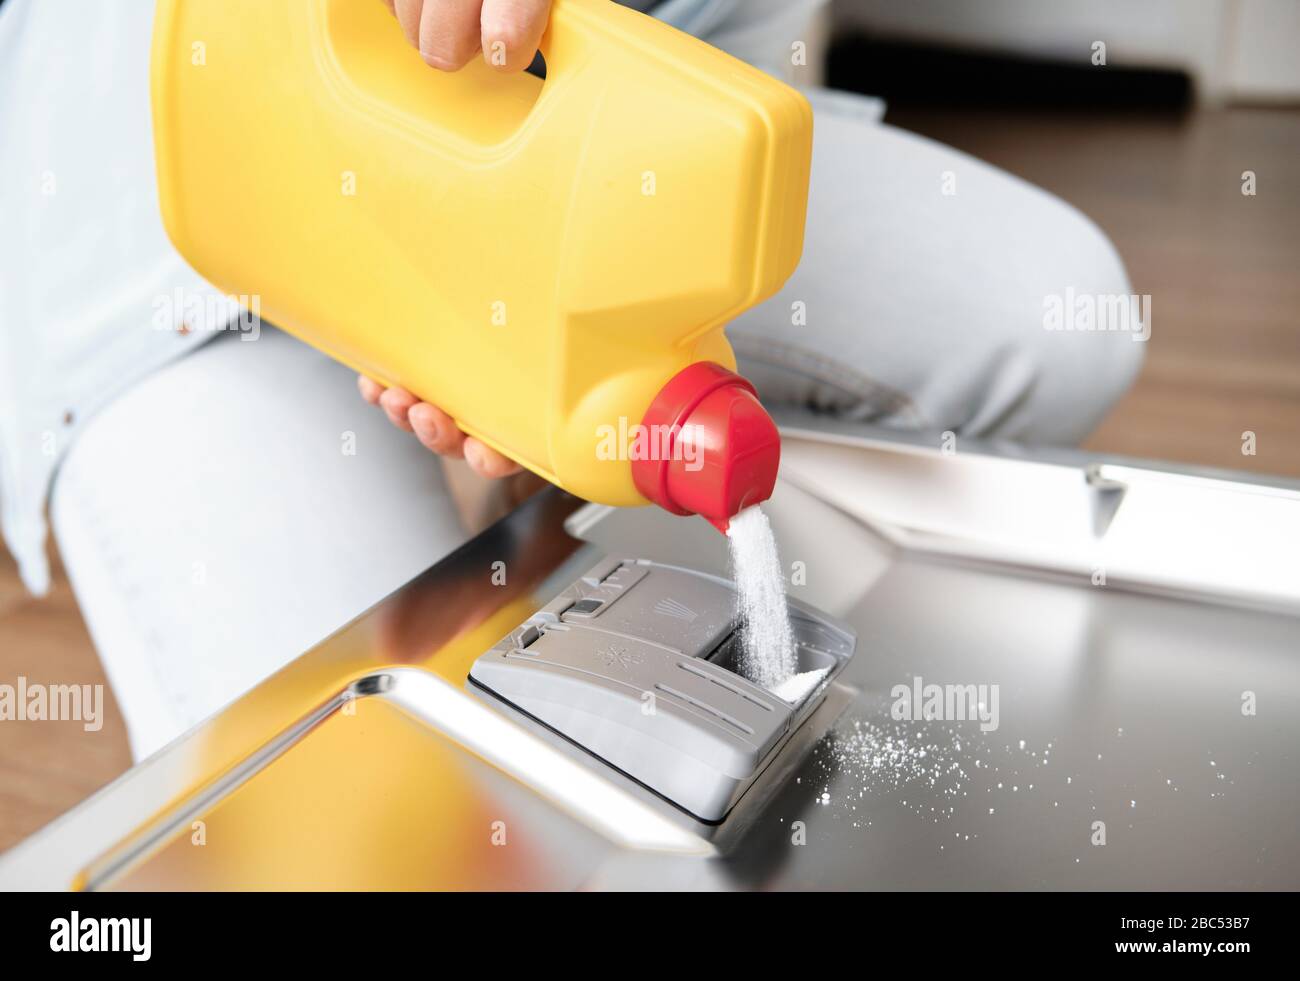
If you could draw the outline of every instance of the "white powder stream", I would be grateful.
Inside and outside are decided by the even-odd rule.
[[[730,521],[728,532],[732,570],[737,589],[743,655],[740,660],[741,671],[747,678],[782,697],[780,686],[787,681],[794,682],[796,665],[795,645],[788,614],[782,569],[775,539],[767,517],[758,506],[746,509]],[[797,686],[804,693],[813,686],[802,682]]]

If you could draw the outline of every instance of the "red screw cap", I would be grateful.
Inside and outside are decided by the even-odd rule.
[[[712,362],[696,362],[676,374],[655,397],[642,422],[654,450],[653,459],[634,459],[631,464],[635,484],[642,495],[674,514],[700,514],[725,533],[730,519],[743,509],[770,498],[779,466],[780,438],[776,426],[759,401],[754,387],[747,379]]]

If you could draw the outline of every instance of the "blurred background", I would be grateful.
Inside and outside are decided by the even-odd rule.
[[[834,0],[827,27],[826,85],[883,96],[888,122],[964,150],[1062,197],[1095,220],[1110,235],[1126,264],[1134,292],[1153,296],[1153,332],[1139,381],[1085,445],[1086,449],[1300,477],[1300,71],[1300,5],[1288,0],[1107,0],[1092,2],[1013,0]],[[1244,429],[1260,436],[1254,457],[1241,454]],[[1255,174],[1256,195],[1243,195],[1244,173]]]
[[[949,144],[1044,188],[1078,207],[1105,230],[1123,257],[1135,293],[1152,295],[1152,333],[1138,382],[1084,445],[1089,450],[1300,478],[1300,57],[1300,2],[1277,0],[833,0],[809,42],[811,56],[794,80],[880,96],[886,103],[885,121]],[[0,739],[0,851],[14,844],[128,768],[131,759],[121,718],[106,686],[104,726],[87,733],[77,721],[6,725]],[[50,597],[35,601],[21,586],[12,559],[0,548],[0,684],[24,674],[30,682],[99,684],[105,680],[68,585],[58,568]],[[1243,432],[1255,432],[1255,455],[1243,455]],[[1253,175],[1253,194],[1242,193],[1247,173]]]

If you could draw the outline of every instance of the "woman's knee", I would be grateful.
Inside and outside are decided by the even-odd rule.
[[[1072,442],[1082,437],[1132,381],[1142,358],[1141,322],[1120,320],[1131,287],[1114,246],[1095,224],[1065,202],[979,160],[911,133],[854,119],[819,113],[803,263],[776,297],[739,318],[729,330],[743,367],[757,372],[764,396],[885,424],[1045,442]],[[1058,304],[1083,311],[1062,329],[1050,317]]]

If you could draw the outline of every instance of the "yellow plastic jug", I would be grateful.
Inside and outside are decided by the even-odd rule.
[[[575,495],[611,505],[657,502],[679,513],[700,512],[718,524],[771,493],[780,441],[747,382],[736,375],[724,323],[777,290],[799,262],[806,206],[812,120],[807,101],[783,83],[686,34],[607,0],[556,0],[542,45],[547,77],[501,74],[477,59],[456,74],[426,67],[381,0],[159,0],[152,57],[152,94],[159,190],[164,223],[175,246],[204,277],[227,293],[257,298],[268,320],[385,385],[400,385],[447,411],[462,429]]]

